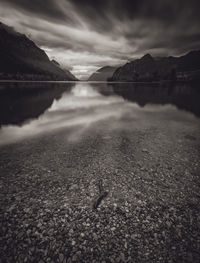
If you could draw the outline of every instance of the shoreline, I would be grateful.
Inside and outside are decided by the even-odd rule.
[[[148,119],[139,121],[135,127],[134,116],[128,127],[125,120],[115,121],[110,125],[105,121],[96,124],[77,138],[73,136],[71,142],[67,139],[75,133],[77,128],[63,130],[49,134],[27,139],[18,143],[0,147],[1,201],[1,219],[4,235],[0,242],[3,246],[2,259],[9,258],[18,262],[24,261],[26,257],[28,262],[90,262],[94,261],[125,262],[161,262],[165,261],[180,262],[189,261],[198,262],[198,229],[197,220],[199,213],[199,175],[200,167],[198,155],[200,143],[199,136],[199,123],[181,121],[177,123],[172,121],[165,123],[162,115],[155,117],[148,114]],[[101,199],[100,192],[107,192],[96,208],[96,202]],[[192,241],[193,250],[190,245]]]

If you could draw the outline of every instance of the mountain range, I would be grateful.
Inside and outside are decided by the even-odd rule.
[[[95,72],[89,77],[88,81],[107,81],[107,79],[112,77],[113,75],[113,74],[117,68],[117,67],[106,66],[104,67],[103,67],[99,69]]]
[[[177,57],[171,57],[173,56],[165,57],[155,58],[148,54],[145,55],[141,58],[130,62],[116,69],[111,78],[108,78],[109,81],[156,81],[167,80],[174,81],[178,80],[179,81],[183,81],[200,80],[200,50],[196,51],[192,51],[183,56]]]
[[[40,80],[77,80],[75,76],[71,74],[68,70],[62,69],[60,65],[56,61],[52,61],[48,58],[47,54],[25,35],[17,32],[12,28],[0,22],[0,79]]]
[[[23,80],[60,80],[75,81],[77,79],[69,70],[62,68],[56,60],[50,60],[45,51],[40,48],[31,40],[25,35],[17,32],[12,28],[0,22],[0,79]],[[149,53],[140,58],[127,63],[121,67],[105,66],[99,69],[90,76],[88,80],[91,81],[114,81],[119,82],[123,81],[132,82],[144,82],[161,81],[165,80],[170,81],[200,81],[200,50],[195,51],[191,51],[185,55],[178,57],[168,56],[170,57],[152,57]]]

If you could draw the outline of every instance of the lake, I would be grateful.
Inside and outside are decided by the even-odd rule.
[[[200,212],[199,201],[200,186],[199,182],[200,168],[200,88],[189,84],[123,83],[67,82],[0,82],[0,216],[2,235],[0,242],[2,249],[2,259],[11,262],[60,262],[121,262],[151,262],[199,262],[200,232],[198,221]]]
[[[198,89],[192,88],[185,84],[169,85],[162,86],[155,84],[114,83],[116,84],[77,82],[78,83],[24,82],[16,83],[0,83],[0,145],[10,143],[16,142],[25,138],[34,136],[65,128],[77,127],[79,134],[87,130],[93,125],[97,125],[104,121],[108,121],[108,126],[112,126],[112,120],[122,120],[123,118],[127,120],[127,126],[134,116],[134,124],[137,126],[143,119],[155,116],[161,116],[168,121],[179,121],[181,120],[197,122],[200,115],[200,93]],[[128,121],[128,116],[132,117]]]

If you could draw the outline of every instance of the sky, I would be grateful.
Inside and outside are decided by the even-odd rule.
[[[50,59],[54,59],[80,79],[87,79],[94,72],[100,68],[107,65],[114,66],[122,65],[133,59],[138,58],[148,53],[154,56],[166,56],[173,55],[178,56],[184,54],[193,49],[200,49],[200,0],[42,0],[0,0],[0,18],[1,22],[13,27],[18,31],[25,34],[37,44],[41,48],[45,50]]]

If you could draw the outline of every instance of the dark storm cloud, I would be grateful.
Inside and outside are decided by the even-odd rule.
[[[181,19],[185,19],[189,17],[191,20],[186,22],[199,21],[199,10],[200,4],[198,0],[133,0],[84,0],[86,1],[78,0],[69,0],[76,8],[80,13],[86,19],[91,22],[91,26],[95,27],[100,28],[104,31],[115,28],[115,24],[111,23],[113,16],[116,20],[115,21],[119,20],[123,21],[140,19],[151,20],[155,20],[166,25],[171,24]]]
[[[90,28],[106,34],[110,34],[111,37],[115,37],[121,35],[125,38],[130,45],[137,46],[135,55],[144,53],[152,50],[153,53],[159,53],[162,49],[162,55],[166,55],[175,52],[177,55],[187,51],[191,48],[200,48],[200,33],[199,35],[200,21],[199,13],[200,7],[200,1],[196,0],[147,0],[117,0],[109,1],[95,0],[97,1],[89,0],[84,1],[84,6],[82,9],[81,0],[71,0],[71,2],[81,14],[83,18],[87,20]],[[133,27],[135,23],[137,26]]]
[[[30,1],[24,0],[2,0],[0,1],[28,13],[34,17],[42,17],[52,21],[57,20],[61,23],[66,23],[72,25],[80,25],[80,21],[86,24],[89,29],[105,34],[109,34],[111,38],[116,39],[118,38],[120,33],[125,38],[132,43],[134,39],[141,39],[151,34],[152,31],[159,32],[159,28],[162,27],[162,33],[166,34],[165,29],[173,31],[174,35],[169,34],[173,41],[178,42],[179,34],[183,35],[182,31],[183,27],[187,32],[195,24],[198,26],[196,30],[200,27],[199,11],[200,5],[198,0],[132,0],[58,0],[47,0],[43,1],[39,0]],[[189,35],[192,40],[192,35],[186,32],[185,36],[187,41]],[[137,23],[137,28],[132,27],[134,23]],[[197,36],[197,31],[193,33]],[[76,15],[79,19],[75,19]],[[155,23],[152,25],[152,21]]]
[[[26,34],[41,47],[45,49],[49,56],[60,59],[65,64],[69,64],[76,67],[76,71],[80,70],[82,75],[90,73],[84,73],[84,66],[91,70],[99,66],[119,64],[141,56],[146,53],[150,53],[156,56],[175,55],[180,55],[192,49],[200,49],[200,20],[199,15],[200,3],[196,0],[43,0],[0,0],[0,4],[3,8],[0,12],[4,22],[14,27],[21,32]]]
[[[60,6],[56,3],[57,1],[52,0],[48,0],[44,1],[38,0],[1,0],[1,2],[3,2],[23,11],[31,13],[33,15],[40,16],[40,15],[45,17],[48,18],[60,19],[65,19],[66,17],[65,13],[62,10]]]

